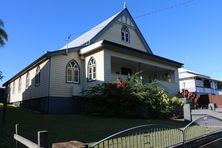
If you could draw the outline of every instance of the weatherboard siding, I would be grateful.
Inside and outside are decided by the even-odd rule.
[[[72,83],[67,83],[66,80],[66,67],[69,61],[74,60],[79,64],[77,65],[81,66],[79,56],[77,52],[71,52],[73,53],[68,53],[68,55],[60,55],[51,57],[50,76],[50,96],[63,97],[70,97],[74,96],[79,95],[79,92],[81,92],[81,88],[82,82],[76,84]],[[82,69],[80,66],[80,73],[82,73]],[[81,78],[80,79],[81,81]]]
[[[13,85],[13,82],[15,82],[15,89],[14,93],[11,91],[10,90],[10,95],[9,102],[11,103],[20,101],[25,100],[33,99],[47,96],[48,94],[48,84],[49,66],[49,61],[47,60],[38,65],[39,67],[40,65],[40,85],[36,86],[35,84],[35,80],[36,70],[37,66],[31,69],[22,75],[15,80],[10,83],[10,89],[12,89]],[[27,72],[29,72],[30,79],[29,86],[30,87],[26,88],[26,78]],[[19,80],[20,77],[21,79],[21,91],[18,90]]]
[[[119,22],[115,22],[109,29],[104,32],[98,40],[98,41],[101,40],[106,40],[119,44],[123,45],[128,47],[137,49],[141,51],[147,52],[147,51],[140,38],[136,32],[134,27],[130,26],[127,26],[129,30],[130,34],[130,42],[128,43],[123,42],[121,39],[121,29],[124,24],[123,24]]]

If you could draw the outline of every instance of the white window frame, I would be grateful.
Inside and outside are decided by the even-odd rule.
[[[12,84],[12,94],[15,94],[15,80]]]
[[[30,75],[28,71],[26,74],[26,88],[27,90],[30,84]]]
[[[39,86],[40,84],[40,66],[37,66],[36,70],[35,81],[35,86]]]
[[[96,80],[96,74],[97,76],[96,71],[97,73],[96,66],[96,60],[92,57],[91,57],[88,63],[88,81],[91,81]]]
[[[21,92],[22,82],[21,76],[18,81],[18,90],[19,94]]]
[[[123,25],[121,29],[121,40],[126,43],[130,43],[130,33],[128,28],[126,27],[128,26]]]
[[[69,83],[80,83],[80,69],[78,63],[74,60],[72,60],[67,64],[66,69],[66,82]]]

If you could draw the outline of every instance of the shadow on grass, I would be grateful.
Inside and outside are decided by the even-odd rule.
[[[177,128],[184,127],[185,123],[168,120],[164,119],[165,120],[149,119],[137,119],[115,118],[105,118],[92,116],[78,115],[48,115],[30,111],[25,109],[12,107],[13,106],[8,106],[6,120],[6,135],[0,135],[0,147],[14,147],[15,142],[13,139],[14,129],[15,124],[19,124],[19,129],[18,133],[23,136],[33,141],[33,142],[37,142],[37,131],[43,130],[47,130],[49,133],[49,141],[50,145],[53,143],[73,140],[77,140],[88,143],[95,142],[105,137],[124,129],[143,124],[150,124],[148,123],[157,124],[166,124]],[[0,103],[0,120],[2,117],[2,106]]]

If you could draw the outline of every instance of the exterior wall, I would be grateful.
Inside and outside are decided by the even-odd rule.
[[[180,90],[185,89],[186,89],[191,92],[195,92],[196,90],[196,88],[195,79],[188,79],[184,80],[180,80],[179,82],[180,88]]]
[[[9,98],[8,98],[10,103],[26,100],[37,98],[44,97],[48,95],[48,85],[49,67],[49,60],[47,60],[38,65],[39,67],[40,65],[40,85],[38,86],[35,85],[35,80],[36,70],[37,66],[29,70],[30,82],[29,86],[26,90],[26,73],[16,79],[9,84],[10,88],[11,92],[10,90]],[[19,82],[19,78],[21,78],[21,90],[19,93],[18,88]],[[15,89],[14,94],[12,91],[13,83],[15,83]]]
[[[98,41],[101,40],[106,40],[111,41],[115,43],[116,43],[129,47],[137,49],[142,51],[147,52],[147,51],[142,42],[141,41],[141,40],[136,32],[134,27],[132,26],[127,26],[129,30],[130,34],[130,42],[128,43],[123,42],[121,39],[121,29],[124,24],[117,21],[117,22],[114,23],[109,29],[110,30],[106,30],[102,36],[98,39]]]
[[[209,79],[210,82],[211,80],[211,88],[207,88],[205,87],[204,86],[203,80],[196,80],[196,79],[192,77],[193,78],[190,78],[179,80],[180,82],[179,81],[180,86],[180,90],[185,89],[189,91],[190,92],[196,92],[200,94],[222,94],[222,90],[218,89],[216,83],[217,85],[217,82]]]
[[[81,85],[83,84],[81,77],[83,70],[82,72],[81,62],[79,56],[77,52],[71,52],[73,53],[68,53],[68,55],[60,55],[51,57],[50,76],[50,90],[49,94],[50,96],[61,97],[67,97],[78,96],[82,89]],[[72,60],[75,60],[78,64],[80,68],[80,83],[77,84],[73,83],[67,83],[66,80],[66,68],[67,64]]]
[[[209,102],[214,104],[217,106],[215,107],[220,107],[221,109],[222,105],[222,95],[213,95],[209,94],[208,96],[209,100]]]
[[[101,50],[97,52],[86,56],[85,59],[85,76],[83,77],[87,78],[88,76],[88,65],[90,58],[92,58],[93,57],[96,61],[96,81],[90,81],[86,80],[85,83],[85,89],[89,89],[87,88],[94,86],[99,83],[104,82],[105,78],[104,76],[105,70],[105,66],[106,68],[104,61],[104,50]]]

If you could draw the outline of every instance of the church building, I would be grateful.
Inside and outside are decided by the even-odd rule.
[[[46,113],[73,113],[77,112],[82,103],[76,101],[74,97],[81,96],[81,92],[99,83],[110,82],[116,81],[117,77],[121,77],[125,80],[128,76],[140,71],[141,79],[144,83],[150,82],[155,80],[165,88],[171,97],[179,92],[179,86],[178,69],[184,64],[153,54],[153,53],[128,10],[126,7],[124,9],[77,38],[58,50],[47,52],[3,84],[7,88],[8,96],[8,102],[20,106],[22,106]]]

